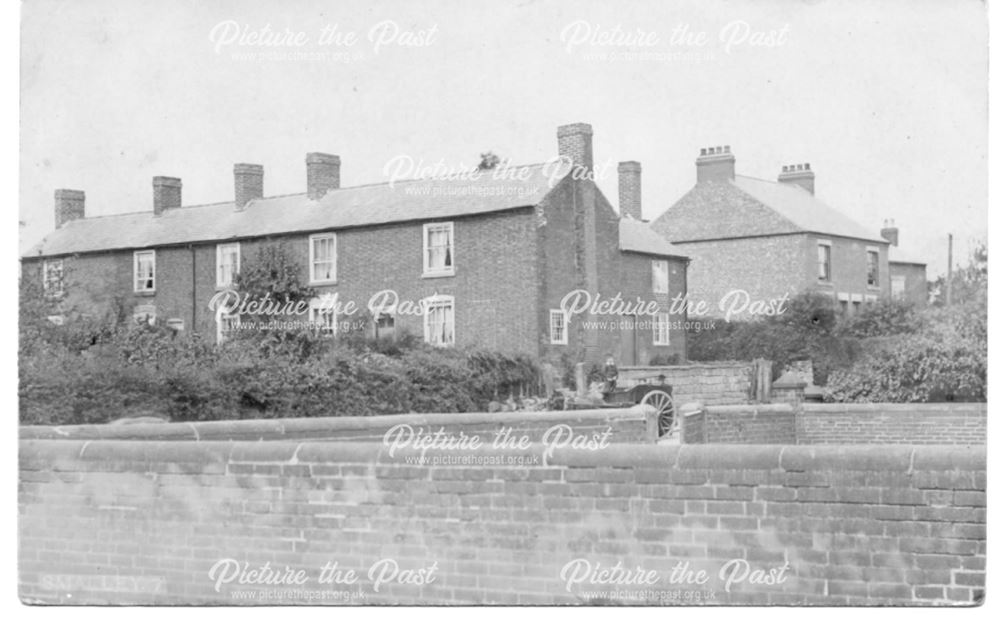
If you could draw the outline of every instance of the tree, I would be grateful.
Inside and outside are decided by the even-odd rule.
[[[987,293],[988,259],[988,250],[985,243],[979,242],[971,252],[967,264],[959,267],[953,271],[952,280],[952,304],[960,304],[976,300],[985,301]],[[939,307],[946,305],[947,276],[939,276],[930,286],[932,304]]]
[[[496,168],[501,162],[501,158],[492,152],[490,151],[485,153],[480,154],[481,159],[479,164],[477,170],[481,171],[492,170]]]

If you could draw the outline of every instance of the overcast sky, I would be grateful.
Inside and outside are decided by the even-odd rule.
[[[593,124],[596,164],[611,163],[598,184],[617,205],[614,164],[623,159],[642,161],[644,216],[654,219],[692,186],[699,147],[731,144],[738,173],[773,180],[785,163],[811,162],[819,198],[876,231],[885,218],[895,218],[903,245],[927,258],[931,278],[945,269],[946,233],[955,233],[957,260],[964,260],[971,240],[986,238],[987,23],[984,4],[973,0],[629,2],[494,0],[487,2],[346,2],[342,1],[206,2],[28,0],[22,7],[21,114],[21,250],[53,230],[53,189],[85,189],[88,216],[151,210],[153,175],[181,176],[185,205],[231,200],[233,162],[263,163],[267,196],[305,191],[304,153],[321,150],[342,156],[342,186],[383,181],[386,162],[399,155],[452,167],[476,165],[479,153],[491,150],[518,163],[541,162],[555,155],[557,125],[580,121]],[[265,27],[298,40],[295,46],[263,46],[233,41],[236,26],[258,35]],[[295,59],[259,58],[259,54],[276,52],[314,55]],[[324,29],[334,40],[321,46]]]

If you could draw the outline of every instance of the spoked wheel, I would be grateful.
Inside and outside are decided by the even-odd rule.
[[[671,396],[667,392],[660,390],[651,390],[642,399],[640,403],[649,405],[655,408],[657,417],[659,434],[661,438],[670,434],[674,425],[674,410]]]

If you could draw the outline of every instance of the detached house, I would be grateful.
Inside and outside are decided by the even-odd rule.
[[[351,328],[384,335],[405,329],[438,346],[476,345],[513,352],[596,361],[610,353],[626,364],[645,363],[657,355],[686,358],[684,318],[667,315],[669,300],[686,292],[687,258],[642,220],[617,214],[593,180],[593,129],[582,123],[558,128],[559,161],[485,172],[475,178],[417,180],[341,188],[339,156],[312,152],[306,156],[306,193],[264,197],[264,168],[256,164],[235,164],[233,201],[184,207],[180,178],[153,177],[152,210],[88,218],[82,190],[55,191],[56,229],[23,258],[24,278],[38,279],[61,309],[100,314],[117,304],[138,319],[220,339],[241,326],[239,316],[213,313],[208,304],[217,293],[232,287],[234,278],[262,245],[283,242],[300,266],[305,281],[323,295],[333,294],[365,311],[376,293],[392,292],[379,317],[342,317],[318,298],[310,307],[308,320],[330,336]],[[587,312],[567,316],[560,303],[573,290],[585,290],[593,299],[658,300],[663,310],[650,316],[605,317]],[[639,212],[639,163],[622,164],[631,210]]]
[[[892,282],[897,282],[897,291],[919,297],[916,273],[907,272],[905,278],[915,284],[901,288],[891,269],[892,253],[890,242],[879,232],[863,227],[815,197],[815,175],[809,164],[785,165],[776,182],[735,174],[735,157],[728,146],[702,149],[696,161],[697,184],[652,224],[654,228],[692,259],[689,275],[689,297],[693,304],[703,300],[714,314],[722,314],[719,304],[730,291],[743,290],[754,300],[776,300],[808,291],[824,292],[834,298],[845,313],[855,313],[861,306],[892,294]]]

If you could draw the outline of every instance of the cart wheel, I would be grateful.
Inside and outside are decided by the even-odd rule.
[[[670,394],[661,390],[651,390],[642,399],[640,403],[652,406],[656,409],[659,433],[660,438],[666,436],[672,431],[674,421],[674,410]]]

